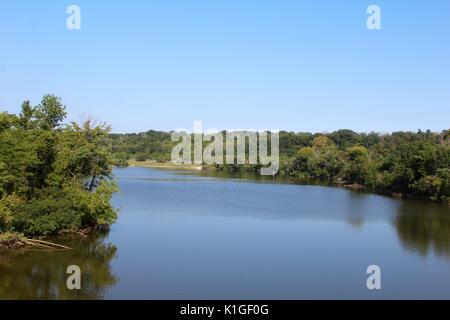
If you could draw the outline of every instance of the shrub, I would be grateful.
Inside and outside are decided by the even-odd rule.
[[[148,159],[148,155],[145,153],[137,153],[135,157],[136,161],[141,162],[143,162],[147,160]]]
[[[75,211],[70,201],[63,192],[55,188],[48,188],[39,192],[38,196],[32,199],[21,206],[15,208],[15,213],[13,214],[12,225],[14,231],[21,232],[28,236],[43,235],[53,235],[61,231],[73,231],[81,228],[81,216],[80,212]]]

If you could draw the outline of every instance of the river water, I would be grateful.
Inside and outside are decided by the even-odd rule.
[[[50,252],[0,252],[0,299],[6,299],[299,299],[385,299],[398,298],[409,299],[450,298],[450,208],[423,201],[401,200],[331,187],[298,185],[269,180],[235,179],[201,175],[179,171],[175,172],[143,168],[127,168],[113,170],[121,191],[113,197],[113,204],[120,209],[119,219],[108,234],[87,237],[69,236],[54,240],[73,247],[72,251]],[[82,271],[81,290],[68,290],[66,284],[68,265],[78,265]],[[381,290],[367,290],[366,281],[369,276],[366,272],[369,265],[378,265],[381,270]]]

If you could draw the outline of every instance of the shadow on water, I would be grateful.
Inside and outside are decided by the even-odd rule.
[[[0,252],[0,299],[104,299],[107,288],[116,284],[118,280],[112,273],[110,264],[117,254],[117,248],[106,240],[107,234],[95,235],[84,238],[72,236],[60,237],[51,241],[70,246],[74,250],[50,252],[21,250],[17,252]],[[78,265],[81,270],[81,290],[69,290],[66,285],[67,278],[71,275],[66,274],[66,268],[71,265]]]
[[[446,207],[430,203],[424,203],[420,201],[401,201],[398,213],[394,223],[400,240],[404,248],[414,252],[424,257],[433,252],[439,256],[445,257],[450,259],[450,210]]]

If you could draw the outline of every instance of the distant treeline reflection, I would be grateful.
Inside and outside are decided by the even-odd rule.
[[[407,201],[401,203],[398,214],[395,220],[395,224],[400,241],[406,249],[411,250],[425,257],[432,252],[440,256],[450,257],[450,214],[442,212],[442,208],[436,205],[424,204],[420,202],[412,202]]]

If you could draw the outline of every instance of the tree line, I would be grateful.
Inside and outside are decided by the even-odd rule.
[[[438,134],[430,131],[413,133],[409,132],[396,132],[384,135],[376,134],[358,134],[348,130],[341,130],[330,134],[314,137],[307,146],[301,146],[292,157],[287,160],[285,168],[285,174],[300,179],[318,179],[331,181],[337,181],[343,184],[355,184],[363,186],[372,191],[383,193],[389,193],[401,196],[425,197],[438,202],[450,203],[450,147],[448,139],[449,134],[448,130]]]
[[[395,132],[388,134],[374,133],[358,133],[351,130],[344,129],[330,133],[280,132],[280,174],[300,182],[319,181],[326,183],[365,188],[374,192],[407,197],[421,197],[449,204],[450,200],[450,130],[444,130],[439,133],[429,131],[405,132]],[[111,136],[113,141],[111,150],[116,165],[125,165],[130,158],[139,161],[151,160],[161,162],[170,162],[171,151],[176,142],[171,142],[171,132],[150,131],[137,134],[115,134]],[[242,171],[258,171],[261,166],[248,164],[236,165],[215,165],[216,170]]]

